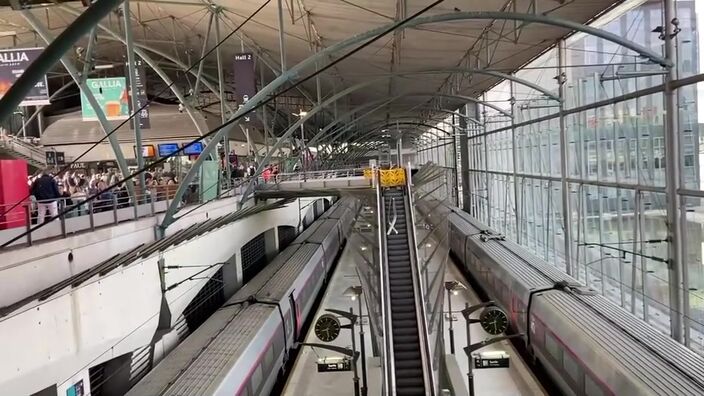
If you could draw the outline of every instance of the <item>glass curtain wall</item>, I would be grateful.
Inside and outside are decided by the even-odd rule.
[[[680,86],[676,91],[681,188],[677,195],[681,229],[676,231],[682,240],[684,254],[683,283],[672,286],[668,262],[673,256],[668,239],[665,126],[664,70],[621,46],[593,36],[574,34],[515,73],[516,81],[504,81],[479,97],[503,111],[479,105],[477,121],[467,123],[468,170],[468,210],[472,215],[603,294],[607,298],[669,335],[671,315],[679,315],[684,323],[685,343],[698,352],[704,353],[704,187],[702,171],[704,144],[700,132],[704,117],[704,83]],[[661,0],[630,1],[631,9],[605,15],[593,25],[639,44],[664,55],[664,41],[657,28],[664,25]],[[676,34],[678,80],[703,74],[704,47],[699,29],[704,26],[704,1],[680,0],[675,3],[680,32]],[[671,288],[679,288],[684,302],[683,312],[672,312]],[[635,97],[620,98],[650,87],[661,88]],[[525,79],[543,88],[540,92],[519,82]],[[563,118],[559,101],[550,97],[562,95]],[[566,263],[565,252],[569,248],[572,263]]]

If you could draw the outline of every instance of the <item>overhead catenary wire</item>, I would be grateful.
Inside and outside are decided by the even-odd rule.
[[[214,128],[204,135],[197,138],[182,146],[177,150],[138,170],[129,176],[122,179],[108,186],[106,189],[112,189],[137,177],[148,170],[167,161],[170,158],[178,155],[192,146],[215,134],[222,129],[238,121],[246,115],[264,106],[281,95],[301,85],[307,81],[324,72],[392,32],[446,0],[437,0],[410,16],[394,24],[366,42],[314,72],[291,85],[280,92],[272,95],[253,106],[248,113],[233,116],[232,118],[219,126]],[[43,227],[52,221],[81,206],[98,198],[101,193],[97,193],[86,198],[83,202],[69,206],[57,215],[52,217],[47,221],[35,226],[2,244],[0,248],[6,247],[38,229]],[[127,118],[126,122],[140,112],[143,106]],[[269,0],[254,13],[259,12],[270,0]],[[248,20],[252,18],[256,14],[252,14]],[[225,37],[230,37],[234,32]]]
[[[56,174],[60,174],[71,169],[72,165],[80,161],[86,155],[102,143],[123,126],[130,121],[144,109],[154,102],[155,99],[167,91],[176,83],[176,79],[166,85],[158,92],[152,96],[152,99],[147,99],[146,102],[110,131],[105,134],[102,138],[95,142],[78,156],[61,168]],[[218,42],[211,49],[207,51],[184,71],[184,75],[195,68],[211,54],[222,44],[236,33],[240,29],[260,12],[260,11],[273,0],[266,0],[263,4],[239,25],[222,39]],[[17,202],[3,212],[8,213],[29,199],[31,195],[31,193]],[[0,247],[5,247],[5,244]]]

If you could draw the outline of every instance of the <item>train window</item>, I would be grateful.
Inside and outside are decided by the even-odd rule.
[[[599,385],[588,375],[586,375],[585,378],[585,395],[588,396],[603,396],[606,394],[605,393]]]
[[[272,367],[274,355],[273,350],[273,345],[270,345],[267,349],[265,354],[264,361],[264,368],[267,372]]]
[[[582,376],[583,376],[581,368],[569,352],[564,352],[563,357],[563,367],[565,371],[573,381],[574,383],[578,385],[578,389],[581,389],[582,385]]]
[[[546,349],[551,356],[556,362],[562,362],[561,350],[559,345],[555,339],[552,335],[546,332],[545,337],[545,345]]]
[[[254,371],[251,378],[251,382],[252,390],[253,394],[257,394],[259,393],[259,389],[261,385],[262,379],[262,370],[261,365],[258,365]]]

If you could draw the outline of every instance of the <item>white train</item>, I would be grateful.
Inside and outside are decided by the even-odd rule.
[[[593,396],[614,395],[704,395],[704,359],[695,353],[599,295],[579,284],[557,268],[539,259],[515,243],[483,237],[488,230],[459,209],[454,208],[448,218],[450,225],[450,249],[491,299],[507,312],[514,332],[524,333],[527,349],[544,368],[565,395]]]
[[[307,317],[335,259],[354,221],[359,204],[357,199],[349,197],[340,200],[301,234],[268,265],[240,290],[127,393],[132,396],[171,395],[243,395],[269,395],[294,343],[299,337],[302,325]]]

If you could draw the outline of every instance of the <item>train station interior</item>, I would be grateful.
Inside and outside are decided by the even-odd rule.
[[[367,396],[544,396],[704,396],[704,135],[704,14],[703,0],[0,0],[0,396],[200,396],[204,395]]]

